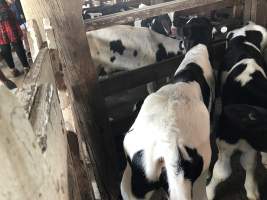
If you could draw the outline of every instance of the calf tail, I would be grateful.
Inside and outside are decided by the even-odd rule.
[[[191,199],[191,185],[187,183],[189,181],[185,181],[183,173],[179,173],[181,170],[181,159],[182,157],[180,149],[178,144],[177,143],[177,131],[180,131],[178,130],[174,130],[170,136],[170,140],[165,143],[164,146],[164,154],[163,154],[166,170],[168,184],[169,198],[171,200],[177,200],[175,199],[183,200],[187,200]]]

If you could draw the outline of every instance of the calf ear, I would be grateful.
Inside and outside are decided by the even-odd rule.
[[[232,104],[234,105],[229,105],[224,107],[223,112],[224,117],[233,125],[247,131],[254,131],[267,130],[267,111],[265,108],[254,106],[243,104]]]

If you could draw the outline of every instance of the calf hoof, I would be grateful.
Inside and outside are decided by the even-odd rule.
[[[260,196],[258,190],[256,190],[247,194],[247,198],[250,200],[260,200]]]
[[[207,199],[210,200],[214,200],[215,196],[215,190],[211,187],[207,186],[206,189]]]
[[[267,163],[262,163],[264,168],[267,170]]]
[[[267,153],[263,152],[261,152],[261,159],[262,165],[263,165],[266,170],[267,168]]]

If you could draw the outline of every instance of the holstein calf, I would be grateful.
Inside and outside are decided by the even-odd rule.
[[[138,115],[134,123],[126,135],[124,141],[124,147],[127,160],[127,165],[121,183],[121,192],[123,199],[127,200],[140,199],[149,199],[154,191],[159,188],[163,188],[168,194],[170,200],[188,200],[195,199],[199,200],[206,199],[205,183],[206,179],[205,175],[211,159],[210,132],[210,120],[209,113],[213,101],[214,93],[214,80],[212,68],[209,60],[208,45],[210,44],[212,36],[212,27],[208,20],[203,18],[194,18],[184,26],[184,30],[185,40],[188,52],[176,72],[174,80],[172,84],[168,84],[146,98]]]
[[[174,56],[182,53],[181,42],[154,32],[146,28],[139,28],[126,25],[119,25],[93,31],[87,32],[87,38],[89,43],[91,55],[98,72],[100,72],[103,68],[106,73],[110,73],[115,71],[122,70],[130,71],[144,66],[149,65]]]
[[[232,170],[230,161],[233,153],[237,150],[241,151],[241,157],[240,162],[246,173],[245,186],[248,199],[255,200],[259,200],[259,194],[257,184],[254,176],[254,172],[256,165],[256,151],[267,152],[267,128],[266,124],[267,114],[267,80],[266,73],[267,68],[262,53],[267,43],[267,36],[266,29],[260,26],[250,23],[242,28],[229,32],[227,36],[227,48],[222,69],[221,83],[222,87],[222,106],[223,110],[220,118],[217,142],[219,153],[218,159],[213,170],[213,176],[210,183],[207,188],[207,192],[209,199],[214,199],[216,186],[230,176]],[[262,161],[267,162],[266,157],[263,157]]]

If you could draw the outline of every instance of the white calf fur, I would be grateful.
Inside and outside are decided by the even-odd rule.
[[[179,47],[179,41],[162,35],[143,27],[135,27],[124,25],[118,25],[94,31],[87,32],[87,38],[89,43],[91,55],[95,66],[98,72],[103,68],[107,74],[118,70],[126,70],[128,71],[143,67],[157,62],[156,57],[156,53],[158,49],[158,45],[161,44],[163,45],[167,52],[172,52],[176,54],[181,51]],[[110,41],[115,41],[120,39],[125,48],[122,56],[115,52],[115,62],[111,62],[110,59],[114,54],[110,49]],[[137,56],[133,56],[135,51],[137,52]]]
[[[197,64],[201,66],[204,73],[204,76],[208,84],[212,94],[210,96],[210,104],[208,108],[210,112],[211,111],[212,101],[215,97],[215,82],[214,75],[209,59],[209,54],[206,46],[201,44],[198,44],[193,48],[185,55],[185,59],[184,59],[175,73],[176,74],[185,68],[187,64],[192,63],[192,62]]]
[[[181,196],[186,190],[190,182],[184,180],[183,175],[176,175],[176,169],[173,169],[173,164],[179,156],[177,154],[177,145],[181,148],[185,145],[196,148],[200,155],[203,156],[204,164],[204,169],[208,169],[211,156],[211,150],[209,142],[209,113],[202,100],[200,89],[197,83],[176,83],[178,84],[165,86],[155,93],[150,95],[145,101],[136,120],[131,129],[133,129],[133,133],[128,134],[124,141],[124,147],[128,155],[132,158],[133,154],[141,149],[145,149],[145,172],[149,181],[157,180],[159,176],[162,166],[160,160],[164,159],[164,164],[167,169],[168,179],[170,187],[170,199],[186,200],[191,199],[190,193],[183,197]],[[128,165],[122,181],[130,181],[130,170]],[[134,197],[128,197],[127,199],[134,199]],[[122,193],[124,193],[124,188],[122,188]]]
[[[211,156],[210,137],[210,122],[209,111],[203,102],[201,90],[199,84],[195,81],[187,83],[185,82],[180,82],[172,84],[168,84],[146,98],[137,118],[130,130],[125,137],[123,145],[126,153],[131,160],[135,153],[144,149],[144,161],[143,159],[145,174],[146,178],[150,181],[154,181],[158,180],[163,167],[166,167],[169,190],[169,200],[191,200],[191,184],[190,180],[185,179],[183,173],[178,173],[177,169],[179,161],[182,156],[186,161],[191,159],[184,147],[195,148],[203,160],[203,167],[202,172],[193,186],[193,196],[195,200],[202,200],[207,199],[205,187],[206,176],[205,175],[210,163]],[[190,50],[185,57],[178,71],[184,68],[185,64],[192,62],[200,64],[208,83],[210,84],[214,83],[212,69],[209,60],[207,48],[203,45],[197,45]],[[131,193],[131,182],[132,172],[128,161],[127,166],[122,179],[121,188],[122,197],[126,200],[133,200],[137,198]],[[145,199],[149,199],[152,193],[148,193]],[[181,151],[179,156],[178,147]]]

